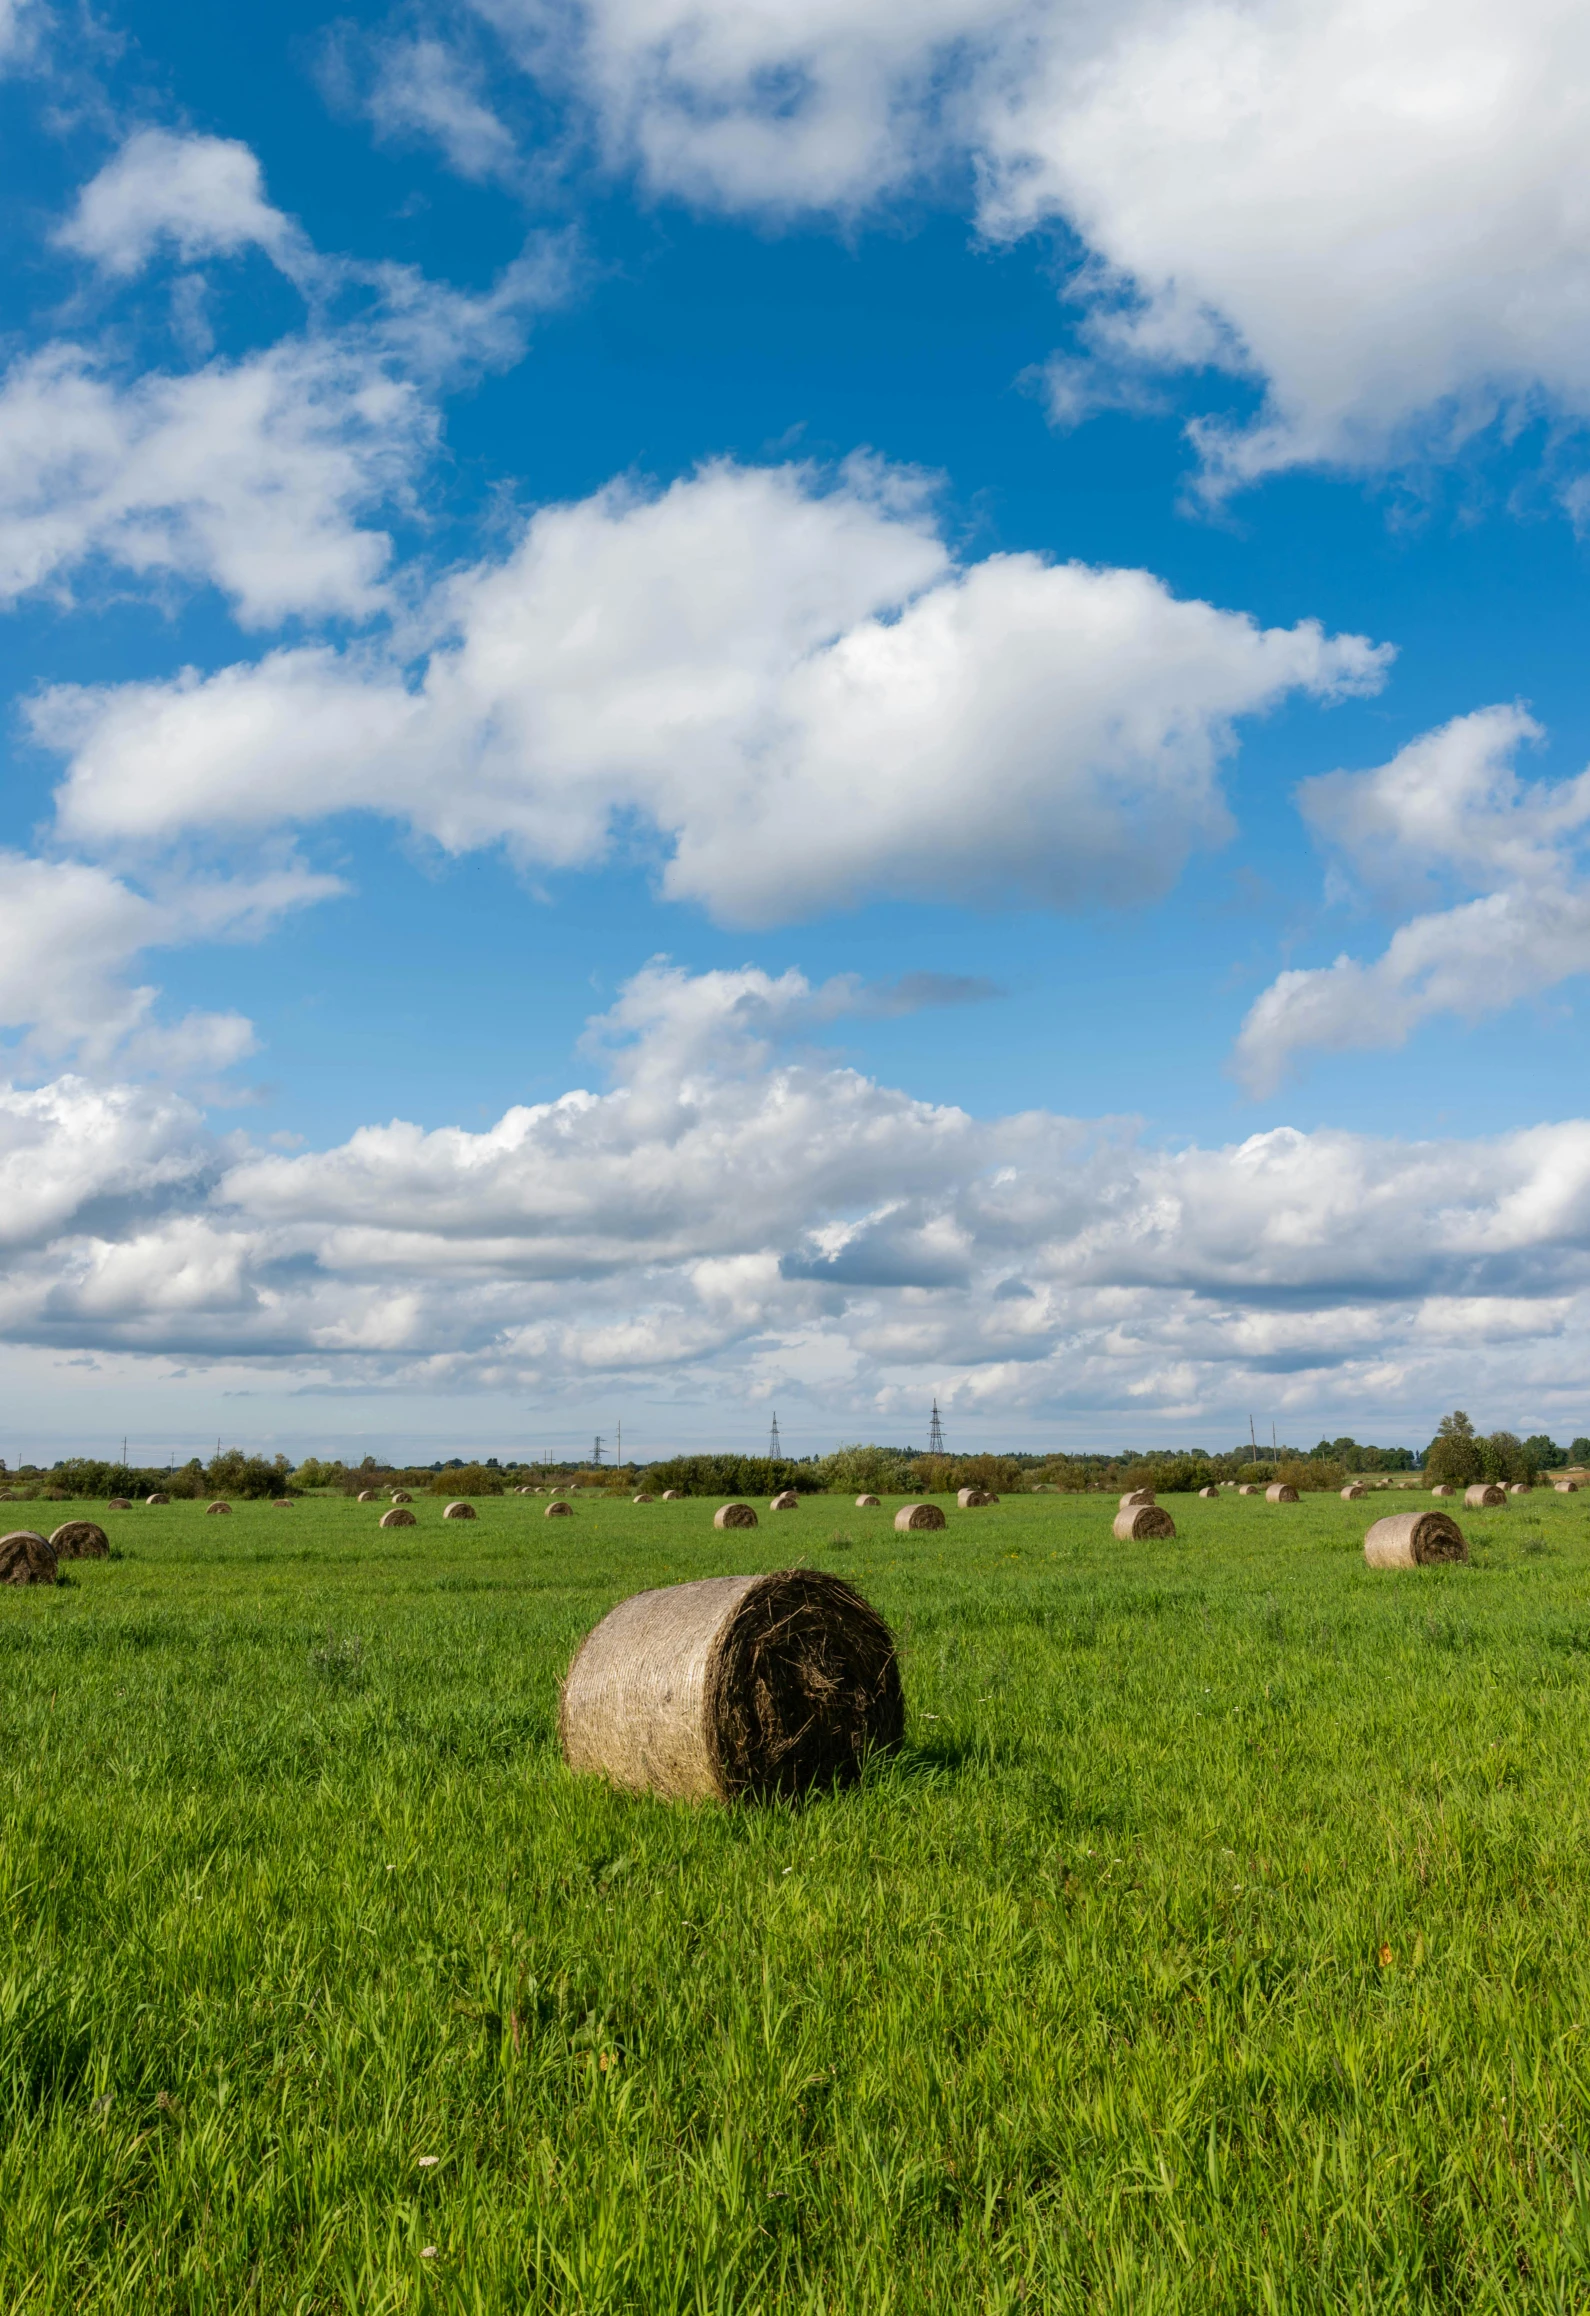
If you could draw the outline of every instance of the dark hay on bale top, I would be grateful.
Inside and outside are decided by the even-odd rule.
[[[640,1493],[633,1496],[631,1500],[635,1505],[650,1504],[655,1500],[650,1494]]]
[[[57,1555],[44,1536],[32,1531],[15,1531],[0,1538],[0,1585],[55,1584],[57,1576]]]
[[[379,1526],[384,1529],[417,1525],[416,1515],[407,1506],[393,1506],[381,1516]]]
[[[1299,1495],[1296,1489],[1285,1483],[1273,1483],[1265,1489],[1266,1502],[1273,1504],[1294,1504],[1299,1502]]]
[[[930,1502],[907,1503],[896,1513],[893,1524],[896,1531],[901,1533],[944,1529],[947,1517],[939,1506]]]
[[[1373,1523],[1364,1538],[1365,1560],[1373,1568],[1407,1568],[1469,1559],[1466,1541],[1454,1520],[1445,1512],[1427,1510],[1389,1515]]]
[[[167,1506],[171,1500],[166,1493],[155,1492],[147,1496],[144,1503],[148,1506],[154,1507]]]
[[[377,1490],[364,1490],[359,1492],[356,1500],[360,1503],[374,1502],[380,1500]]]
[[[573,1516],[573,1506],[567,1502],[560,1499],[554,1499],[544,1508],[544,1517],[550,1518],[557,1516]]]
[[[1577,1492],[1578,1483],[1571,1480],[1559,1480],[1553,1483],[1554,1492],[1567,1493]]]
[[[110,1550],[107,1534],[97,1523],[85,1520],[65,1522],[55,1530],[47,1540],[57,1559],[106,1557]]]
[[[879,1508],[880,1499],[876,1496],[869,1494],[861,1494],[855,1500],[856,1508]]]
[[[207,1515],[229,1515],[232,1509],[228,1502],[217,1500],[207,1505]]]
[[[1349,1483],[1340,1490],[1341,1499],[1345,1501],[1354,1501],[1360,1499],[1367,1492],[1359,1483]]]
[[[750,1504],[736,1501],[724,1504],[714,1514],[714,1528],[720,1530],[750,1528],[758,1526],[758,1517],[754,1508]]]
[[[1122,1495],[1119,1500],[1119,1509],[1124,1510],[1142,1506],[1152,1506],[1155,1501],[1154,1491],[1144,1488],[1130,1491]]]
[[[474,1504],[461,1500],[447,1503],[442,1518],[452,1520],[474,1520],[477,1516]]]
[[[619,1604],[589,1635],[572,1662],[560,1696],[559,1736],[571,1770],[604,1775],[615,1785],[668,1799],[731,1801],[798,1794],[853,1781],[869,1755],[895,1750],[903,1734],[903,1699],[892,1634],[868,1604],[838,1578],[818,1571],[797,1570],[758,1576],[729,1576],[641,1593]]]
[[[1220,1493],[1219,1486],[1206,1486],[1198,1491],[1199,1497],[1203,1500],[1218,1500]]]
[[[1119,1510],[1113,1523],[1113,1534],[1117,1540],[1125,1542],[1174,1539],[1177,1533],[1172,1517],[1168,1512],[1154,1504],[1127,1507]]]
[[[983,1508],[997,1504],[999,1498],[990,1492],[974,1487],[958,1490],[957,1502],[960,1509]]]
[[[779,1493],[771,1500],[770,1509],[774,1511],[791,1511],[800,1508],[800,1498],[794,1490],[787,1490]]]
[[[1464,1498],[1466,1509],[1483,1509],[1505,1506],[1507,1499],[1504,1487],[1494,1483],[1476,1483],[1466,1488]]]
[[[113,1498],[108,1500],[107,1509],[113,1511],[118,1511],[133,1508],[130,1499]]]

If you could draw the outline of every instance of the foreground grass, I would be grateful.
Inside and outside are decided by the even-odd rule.
[[[192,1504],[109,1517],[122,1558],[74,1565],[70,1586],[0,1595],[0,2308],[22,2311],[755,2311],[1564,2310],[1590,2307],[1590,1498],[1535,1497],[1467,1520],[1474,1565],[1399,1577],[1363,1568],[1365,1504],[1174,1500],[1177,1542],[1120,1547],[1100,1500],[1013,1500],[924,1537],[895,1537],[889,1516],[819,1499],[749,1535],[714,1535],[708,1505],[583,1504],[574,1522],[546,1523],[534,1499],[483,1502],[477,1522],[381,1532],[375,1509],[335,1501],[208,1519]],[[857,1792],[800,1809],[673,1810],[567,1777],[554,1747],[556,1683],[578,1638],[614,1600],[641,1586],[798,1559],[843,1571],[900,1633],[910,1716],[907,1751]],[[15,1506],[8,1524],[53,1525],[59,1508]]]

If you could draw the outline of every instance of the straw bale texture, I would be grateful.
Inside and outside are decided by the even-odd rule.
[[[1354,1501],[1363,1497],[1366,1491],[1359,1483],[1349,1483],[1340,1490],[1341,1499],[1345,1501]]]
[[[1571,1480],[1560,1480],[1553,1483],[1555,1492],[1564,1493],[1577,1492],[1578,1483]]]
[[[639,1505],[644,1504],[651,1504],[655,1499],[650,1494],[640,1493],[632,1497],[632,1503]]]
[[[1240,1484],[1237,1491],[1240,1496],[1249,1497],[1263,1493],[1262,1488],[1256,1483]]]
[[[379,1491],[368,1489],[359,1492],[356,1500],[360,1503],[368,1503],[380,1500]]]
[[[271,1508],[284,1509],[293,1507],[294,1500],[289,1498],[271,1499]]]
[[[473,1520],[477,1516],[474,1504],[461,1500],[447,1503],[442,1518],[452,1520]]]
[[[146,1505],[156,1507],[168,1505],[171,1500],[166,1493],[155,1492],[147,1496],[145,1500]]]
[[[860,1494],[855,1500],[856,1508],[875,1508],[879,1506],[880,1500],[877,1496],[869,1494]]]
[[[114,1511],[130,1509],[132,1505],[130,1499],[114,1498],[108,1500],[107,1509]]]
[[[405,1505],[411,1502],[412,1498],[409,1492],[400,1489],[391,1491],[391,1502],[396,1505]]]
[[[48,1541],[37,1532],[24,1530],[12,1532],[0,1538],[0,1584],[22,1585],[55,1583],[57,1574],[57,1556]]]
[[[409,1526],[417,1524],[416,1516],[413,1511],[404,1506],[394,1506],[382,1515],[379,1525],[383,1529]]]
[[[1151,1503],[1124,1507],[1118,1511],[1113,1524],[1113,1535],[1120,1541],[1159,1540],[1175,1538],[1176,1530],[1171,1514],[1156,1505]]]
[[[1468,1560],[1467,1545],[1455,1521],[1445,1512],[1425,1510],[1389,1515],[1375,1522],[1366,1533],[1364,1543],[1365,1560],[1371,1567],[1402,1568]]]
[[[1441,1483],[1432,1487],[1430,1491],[1433,1497],[1444,1498],[1450,1498],[1456,1493],[1455,1489],[1452,1485]]]
[[[819,1571],[795,1570],[768,1575],[720,1577],[642,1593],[618,1605],[589,1635],[570,1666],[560,1699],[559,1736],[571,1770],[604,1775],[617,1786],[674,1800],[736,1800],[788,1794],[853,1781],[869,1754],[894,1750],[903,1734],[903,1700],[892,1635],[873,1609],[841,1580]]]
[[[771,1501],[770,1509],[774,1511],[792,1511],[800,1507],[800,1498],[794,1490],[786,1490],[775,1496]]]
[[[946,1516],[939,1506],[930,1502],[906,1503],[895,1515],[893,1525],[895,1530],[900,1533],[940,1530],[946,1527]]]
[[[1217,1500],[1220,1493],[1218,1486],[1207,1486],[1197,1491],[1202,1500]]]
[[[573,1516],[573,1509],[572,1505],[560,1499],[556,1499],[548,1503],[544,1510],[544,1517],[550,1518],[556,1516]]]
[[[207,1515],[230,1515],[231,1509],[229,1502],[218,1500],[210,1503],[207,1507]]]
[[[1510,1483],[1507,1491],[1509,1495],[1517,1495],[1530,1492],[1530,1485],[1526,1482]]]
[[[1507,1500],[1505,1489],[1496,1483],[1478,1483],[1467,1487],[1464,1496],[1465,1506],[1470,1509],[1492,1508],[1505,1505]]]
[[[750,1504],[736,1501],[724,1504],[714,1514],[714,1528],[720,1530],[756,1527],[759,1523],[756,1511]]]
[[[990,1492],[974,1487],[969,1487],[958,1490],[957,1499],[958,1506],[963,1509],[988,1507],[998,1502],[997,1497]]]
[[[1297,1489],[1283,1483],[1273,1483],[1265,1489],[1266,1502],[1273,1504],[1294,1504],[1300,1501]]]
[[[661,1501],[672,1501],[681,1500],[681,1491],[671,1489],[663,1491]]]
[[[58,1559],[107,1557],[110,1548],[107,1533],[96,1523],[85,1520],[74,1520],[61,1524],[47,1540]]]
[[[1155,1502],[1154,1491],[1144,1488],[1127,1492],[1119,1498],[1119,1509],[1124,1510],[1144,1506],[1152,1506]]]

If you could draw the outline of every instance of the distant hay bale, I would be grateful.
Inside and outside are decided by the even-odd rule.
[[[282,1509],[293,1508],[294,1499],[289,1498],[271,1499],[271,1508]]]
[[[1248,1497],[1260,1495],[1263,1491],[1260,1485],[1255,1483],[1240,1484],[1236,1492],[1241,1496]]]
[[[0,1537],[0,1583],[13,1585],[54,1584],[57,1579],[57,1555],[46,1538],[34,1531],[20,1530]]]
[[[230,1515],[231,1509],[229,1502],[218,1500],[210,1503],[207,1507],[207,1515]]]
[[[856,1508],[879,1508],[880,1500],[877,1496],[870,1494],[857,1495],[855,1502]]]
[[[148,1495],[144,1501],[147,1506],[156,1507],[169,1505],[170,1499],[168,1494],[157,1492]]]
[[[896,1513],[893,1524],[896,1531],[903,1533],[944,1529],[946,1525],[946,1516],[939,1506],[930,1502],[907,1503]]]
[[[800,1508],[800,1498],[795,1490],[784,1490],[771,1499],[770,1510],[779,1512],[790,1511]]]
[[[376,1502],[380,1500],[379,1490],[367,1489],[359,1492],[356,1500],[360,1503]]]
[[[60,1525],[49,1537],[48,1543],[58,1559],[107,1557],[110,1548],[107,1534],[97,1523],[85,1520],[73,1520]]]
[[[1299,1502],[1299,1495],[1297,1490],[1288,1484],[1276,1482],[1267,1487],[1265,1491],[1266,1502],[1273,1504],[1294,1504]]]
[[[682,1500],[682,1491],[672,1489],[664,1490],[660,1500],[664,1502]]]
[[[1526,1482],[1509,1483],[1507,1491],[1509,1495],[1518,1495],[1530,1492],[1530,1484]]]
[[[1119,1509],[1124,1510],[1140,1507],[1154,1506],[1155,1500],[1154,1491],[1143,1488],[1130,1491],[1122,1495],[1119,1500]]]
[[[108,1500],[107,1509],[113,1511],[118,1511],[132,1508],[131,1500],[122,1498],[113,1498]]]
[[[1469,1486],[1465,1491],[1464,1500],[1467,1509],[1481,1509],[1505,1506],[1507,1499],[1504,1487],[1494,1483],[1478,1483]]]
[[[394,1505],[405,1505],[411,1503],[412,1499],[411,1494],[405,1490],[398,1489],[391,1491],[391,1500]]]
[[[1570,1493],[1577,1492],[1578,1484],[1575,1480],[1558,1480],[1553,1483],[1554,1491],[1560,1493]]]
[[[631,1499],[632,1503],[638,1505],[654,1503],[655,1498],[651,1495],[645,1492],[634,1495]]]
[[[1340,1491],[1341,1499],[1345,1501],[1355,1501],[1363,1497],[1366,1491],[1362,1485],[1354,1482],[1346,1484]]]
[[[1211,1485],[1198,1490],[1199,1497],[1204,1500],[1218,1500],[1220,1493],[1219,1485]]]
[[[411,1509],[404,1506],[393,1506],[382,1515],[378,1526],[384,1529],[411,1526],[417,1524],[416,1516]]]
[[[1173,1539],[1176,1534],[1174,1521],[1168,1512],[1152,1503],[1124,1507],[1119,1510],[1113,1523],[1113,1534],[1117,1540],[1125,1542]]]
[[[559,1737],[571,1771],[601,1774],[621,1788],[673,1800],[734,1802],[853,1782],[869,1756],[895,1750],[903,1735],[903,1700],[892,1634],[870,1605],[836,1577],[807,1569],[767,1575],[722,1577],[641,1593],[617,1605],[588,1636],[571,1663],[560,1698]]]
[[[1405,1568],[1468,1560],[1467,1544],[1455,1521],[1445,1512],[1425,1510],[1383,1516],[1367,1530],[1364,1541],[1365,1560],[1373,1568]]]
[[[573,1506],[567,1502],[560,1499],[555,1499],[546,1505],[544,1509],[544,1517],[549,1518],[554,1517],[573,1516]]]
[[[457,1500],[447,1503],[442,1518],[450,1520],[474,1520],[477,1516],[474,1504],[463,1500]]]
[[[756,1511],[750,1504],[738,1501],[723,1504],[714,1514],[714,1528],[720,1530],[751,1528],[759,1525]]]
[[[1444,1483],[1439,1483],[1431,1487],[1430,1493],[1436,1498],[1449,1498],[1455,1495],[1456,1491],[1454,1486]]]
[[[989,1507],[997,1503],[999,1498],[990,1492],[974,1487],[968,1487],[958,1491],[957,1502],[960,1509]]]

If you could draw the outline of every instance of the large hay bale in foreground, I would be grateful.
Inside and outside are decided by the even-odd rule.
[[[753,1506],[745,1502],[735,1501],[721,1505],[714,1515],[714,1527],[719,1530],[752,1528],[758,1525],[758,1516]]]
[[[1466,1488],[1464,1496],[1465,1507],[1471,1509],[1481,1509],[1505,1506],[1507,1499],[1504,1487],[1494,1483],[1476,1483]]]
[[[1405,1568],[1468,1560],[1467,1544],[1455,1521],[1445,1512],[1426,1510],[1389,1515],[1373,1523],[1364,1538],[1365,1561],[1373,1568]]]
[[[1152,1506],[1155,1502],[1154,1491],[1145,1488],[1128,1491],[1119,1498],[1119,1509],[1126,1510],[1143,1506]]]
[[[47,1539],[36,1532],[21,1530],[0,1537],[0,1583],[13,1585],[54,1584],[57,1578],[57,1556]]]
[[[462,1500],[457,1500],[446,1504],[442,1518],[450,1520],[474,1520],[477,1516],[474,1504]]]
[[[1341,1499],[1345,1501],[1356,1501],[1363,1497],[1366,1491],[1362,1485],[1355,1482],[1346,1484],[1340,1491]]]
[[[794,1490],[784,1490],[771,1499],[770,1509],[776,1512],[791,1511],[800,1508],[800,1497]]]
[[[960,1509],[983,1508],[996,1504],[998,1499],[993,1493],[975,1487],[968,1487],[958,1491],[957,1502]]]
[[[1218,1500],[1221,1491],[1217,1485],[1203,1487],[1197,1493],[1202,1500]]]
[[[107,1534],[97,1523],[85,1520],[73,1520],[62,1524],[49,1536],[48,1543],[58,1559],[107,1557],[110,1549]]]
[[[167,1506],[170,1502],[170,1497],[167,1493],[156,1492],[147,1496],[144,1503],[148,1506],[155,1507]]]
[[[856,1508],[879,1508],[880,1500],[876,1495],[868,1494],[861,1494],[856,1497],[855,1502]]]
[[[1113,1534],[1118,1541],[1162,1540],[1175,1538],[1176,1531],[1173,1519],[1168,1512],[1153,1503],[1121,1508],[1113,1521]]]
[[[207,1506],[207,1515],[229,1515],[232,1511],[229,1503],[218,1499]]]
[[[384,1529],[410,1526],[418,1524],[414,1512],[405,1506],[394,1506],[382,1515],[379,1526]]]
[[[903,1734],[903,1701],[892,1635],[873,1609],[838,1578],[817,1571],[797,1570],[759,1576],[729,1576],[644,1592],[617,1605],[586,1639],[569,1668],[560,1699],[559,1736],[571,1770],[604,1775],[617,1786],[670,1799],[734,1801],[851,1782],[869,1754],[894,1750]]]
[[[1265,1500],[1271,1504],[1296,1504],[1300,1500],[1298,1491],[1288,1484],[1276,1482],[1267,1487],[1265,1491]]]
[[[946,1516],[939,1506],[930,1502],[918,1502],[905,1504],[895,1515],[893,1525],[898,1533],[939,1530],[946,1527]]]

